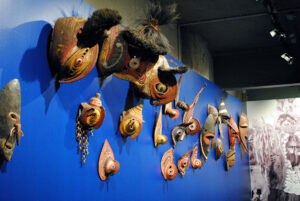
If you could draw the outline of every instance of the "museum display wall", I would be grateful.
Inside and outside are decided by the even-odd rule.
[[[228,126],[221,123],[224,138],[220,137],[218,125],[213,125],[215,129],[214,141],[221,139],[225,153],[219,160],[215,160],[215,146],[208,146],[207,161],[201,156],[200,133],[206,134],[203,130],[186,136],[174,146],[171,133],[173,128],[183,123],[191,129],[191,122],[182,122],[183,110],[177,107],[180,114],[179,118],[173,119],[163,113],[160,117],[160,106],[156,106],[148,99],[141,100],[136,96],[131,83],[112,75],[99,81],[96,65],[84,78],[71,83],[58,83],[51,72],[47,56],[50,36],[57,19],[61,17],[79,16],[87,19],[96,10],[86,3],[78,0],[74,1],[69,0],[51,1],[25,0],[21,1],[4,1],[0,11],[0,28],[0,88],[15,78],[19,80],[21,88],[21,112],[13,117],[12,131],[7,136],[16,136],[17,142],[10,160],[0,159],[0,170],[1,200],[143,200],[234,200],[238,201],[251,199],[249,159],[242,149],[241,145],[235,145],[235,164],[227,168],[226,155],[229,151]],[[246,111],[245,104],[234,97],[225,93],[210,81],[191,70],[183,74],[180,87],[179,100],[191,106],[198,92],[202,89],[194,108],[193,118],[197,118],[202,127],[208,117],[207,110],[209,104],[219,109],[219,104],[223,100],[232,119],[238,124],[241,113]],[[198,145],[198,155],[195,156],[203,162],[201,168],[194,169],[183,160],[184,174],[179,167],[177,176],[171,180],[164,180],[161,164],[167,151],[173,149],[175,166],[179,159],[186,159],[185,154],[193,150]],[[120,130],[120,115],[129,109],[128,104],[138,105],[143,102],[142,113],[142,128],[137,137],[124,137]],[[166,54],[165,59],[172,68],[185,65]],[[92,127],[93,136],[88,137],[88,151],[83,140],[84,132],[90,132]],[[160,138],[159,146],[155,147],[153,136],[157,130]],[[17,99],[5,99],[9,104]],[[176,74],[176,81],[180,80],[180,74]],[[171,177],[173,172],[166,171]],[[166,142],[161,134],[168,138]],[[159,125],[161,119],[162,133]],[[3,140],[7,137],[3,134]]]

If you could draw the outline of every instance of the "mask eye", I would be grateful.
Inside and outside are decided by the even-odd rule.
[[[156,89],[158,93],[163,94],[165,94],[167,92],[168,88],[165,84],[159,83],[155,85],[155,89]]]
[[[129,67],[134,70],[138,69],[140,66],[140,58],[137,58],[135,55],[134,58],[132,58],[129,62]]]
[[[81,56],[77,58],[74,63],[74,67],[77,67],[75,68],[80,67],[83,63],[84,57],[82,56]]]

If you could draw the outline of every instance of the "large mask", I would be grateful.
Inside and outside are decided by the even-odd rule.
[[[20,136],[23,135],[21,128],[20,118],[21,106],[21,101],[20,84],[18,79],[13,79],[8,83],[4,86],[0,92],[0,120],[1,118],[0,125],[0,152],[5,160],[10,161],[15,147],[15,143],[17,140],[17,145],[20,145]]]
[[[175,164],[174,163],[174,152],[172,148],[171,148],[164,154],[161,160],[161,169],[163,176],[165,180],[173,180],[177,175],[177,169]]]
[[[203,167],[202,166],[202,162],[201,160],[197,158],[198,150],[198,146],[194,146],[196,147],[194,148],[191,156],[191,164],[194,169],[199,168]]]
[[[242,150],[243,149],[245,153],[248,153],[247,143],[246,141],[248,138],[248,127],[249,123],[247,115],[243,112],[242,111],[239,121],[239,125],[240,137],[240,141],[242,146]]]
[[[56,79],[60,83],[68,83],[76,81],[86,76],[92,69],[96,63],[98,55],[98,44],[94,44],[93,46],[89,47],[88,46],[84,47],[78,46],[78,41],[77,36],[82,33],[82,29],[87,20],[83,18],[77,17],[67,17],[63,18],[60,18],[56,21],[51,37],[50,45],[48,55],[49,53],[49,58],[50,66],[56,75]]]
[[[211,143],[211,148],[212,150],[214,141],[215,133],[215,123],[216,123],[213,115],[211,114],[210,113],[205,121],[204,125],[200,134],[200,138],[201,154],[205,161],[207,160],[209,151],[209,146]]]
[[[141,104],[128,110],[122,113],[122,114],[120,118],[120,124],[119,128],[122,136],[124,137],[128,137],[128,136],[132,139],[137,138],[140,133],[142,129],[143,119],[142,113],[143,107],[143,105]]]
[[[162,134],[162,107],[160,107],[160,110],[158,118],[155,126],[154,135],[154,146],[156,147],[160,144],[165,144],[168,140],[167,136]]]
[[[185,175],[186,169],[188,169],[190,161],[189,156],[190,158],[191,151],[191,150],[179,158],[177,164],[179,172],[182,177]]]
[[[104,108],[100,99],[100,94],[98,93],[95,95],[97,96],[90,99],[89,103],[81,103],[79,107],[77,116],[76,121],[77,121],[76,128],[76,140],[79,144],[79,151],[81,151],[82,160],[82,164],[85,164],[86,156],[88,153],[88,141],[90,134],[92,137],[93,133],[93,129],[98,129],[102,124],[105,117],[105,112]]]
[[[120,167],[120,166],[119,162],[115,160],[113,152],[111,147],[106,139],[102,149],[98,163],[98,173],[101,180],[104,181],[110,176],[114,175],[115,174],[119,171]]]
[[[103,43],[99,60],[97,66],[100,76],[107,76],[112,73],[117,77],[124,80],[127,80],[133,83],[138,93],[142,98],[146,98],[151,100],[151,104],[155,106],[169,103],[175,99],[177,90],[177,82],[174,74],[179,73],[183,73],[187,71],[187,67],[183,67],[171,68],[164,56],[169,50],[169,45],[168,41],[159,30],[159,26],[161,22],[170,23],[174,21],[178,16],[174,11],[176,8],[176,4],[164,6],[153,3],[146,12],[146,19],[142,19],[143,23],[138,23],[124,28],[120,25],[116,25],[106,32],[107,36]],[[174,9],[171,12],[170,8]]]

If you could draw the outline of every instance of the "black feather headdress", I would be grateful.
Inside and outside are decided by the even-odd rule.
[[[176,3],[164,4],[157,1],[152,1],[146,8],[145,14],[146,14],[145,18],[136,22],[136,23],[127,27],[122,33],[125,40],[130,44],[138,48],[140,48],[147,52],[151,54],[158,55],[163,55],[167,54],[170,50],[170,45],[167,39],[159,30],[159,26],[168,24],[173,23],[177,20],[179,16],[176,12],[176,7],[177,7]]]
[[[78,45],[81,46],[87,46],[91,47],[98,43],[102,41],[104,32],[106,30],[108,30],[113,26],[121,23],[122,18],[117,10],[109,9],[110,8],[106,8],[104,9],[100,9],[93,12],[92,16],[88,18],[88,21],[87,21],[82,29],[82,32],[77,36],[78,40]]]

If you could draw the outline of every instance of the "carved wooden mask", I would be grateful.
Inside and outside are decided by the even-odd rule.
[[[24,134],[21,130],[20,116],[21,108],[21,101],[20,84],[18,79],[13,79],[8,83],[4,86],[0,92],[0,120],[1,118],[0,125],[0,153],[6,161],[10,161],[15,147],[15,143],[17,140],[17,145],[21,144],[20,143],[20,136]]]
[[[79,107],[77,116],[76,121],[77,119],[76,130],[76,140],[78,141],[79,145],[79,151],[81,151],[82,159],[82,164],[85,164],[86,156],[88,153],[88,141],[89,135],[93,135],[92,131],[94,130],[92,129],[98,129],[102,124],[105,117],[105,110],[100,99],[100,94],[98,93],[97,92],[96,96],[90,99],[89,103],[81,103]]]
[[[173,180],[177,175],[177,169],[175,164],[174,163],[174,153],[173,148],[171,148],[164,154],[161,160],[161,169],[163,176],[165,180]]]
[[[209,146],[211,142],[211,144],[212,148],[213,146],[215,134],[215,123],[214,116],[211,114],[209,114],[204,124],[204,125],[200,134],[200,138],[201,154],[205,161],[207,160],[209,151]]]
[[[48,54],[50,66],[56,75],[59,83],[68,83],[76,81],[86,76],[92,69],[96,63],[98,55],[98,43],[92,47],[79,47],[78,44],[77,35],[81,33],[83,27],[87,20],[83,18],[77,17],[65,17],[63,18],[59,18],[56,22],[54,28],[52,32]]]
[[[217,160],[222,156],[223,158],[224,152],[223,145],[221,139],[219,138],[217,138],[215,148],[215,159]]]
[[[140,133],[142,129],[143,119],[142,113],[143,107],[143,105],[141,104],[137,106],[132,108],[127,111],[123,112],[120,118],[120,124],[119,128],[122,136],[127,137],[129,136],[132,139],[136,138]]]
[[[185,175],[186,169],[188,169],[190,161],[190,158],[191,150],[185,154],[178,159],[177,165],[179,172],[182,177]]]
[[[102,148],[98,163],[98,173],[101,180],[104,181],[110,176],[114,175],[115,174],[119,171],[120,167],[120,166],[119,162],[115,160],[113,152],[111,147],[106,139],[104,144]]]
[[[196,169],[197,168],[201,168],[202,166],[202,161],[199,159],[197,159],[198,150],[198,146],[195,146],[192,153],[191,158],[191,163],[192,167]]]
[[[242,146],[242,150],[243,149],[245,153],[248,153],[247,143],[246,141],[248,138],[248,127],[249,123],[247,115],[243,112],[242,111],[239,121],[239,125],[240,137],[240,141]]]

